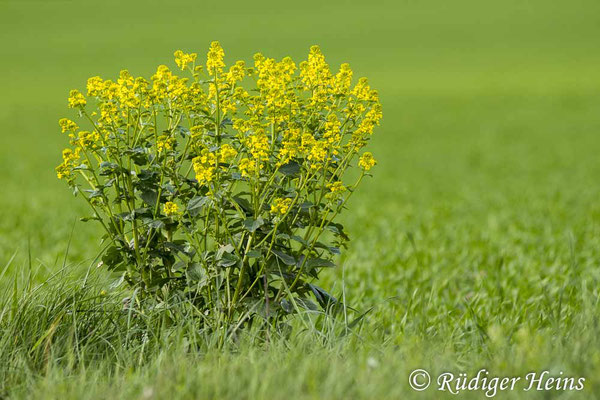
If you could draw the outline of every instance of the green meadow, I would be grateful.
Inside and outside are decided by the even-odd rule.
[[[600,3],[594,0],[477,2],[440,0],[256,2],[143,1],[0,0],[0,335],[0,398],[47,399],[392,399],[485,398],[484,391],[438,392],[435,382],[425,391],[414,391],[407,380],[414,369],[426,369],[434,380],[442,372],[475,374],[483,367],[493,376],[525,376],[531,372],[586,378],[583,391],[558,389],[525,391],[523,381],[513,390],[495,394],[498,398],[565,399],[600,399]],[[348,330],[344,318],[316,329],[310,318],[293,320],[290,338],[256,344],[246,337],[230,347],[216,349],[209,338],[198,338],[204,345],[191,349],[188,335],[192,326],[169,327],[168,333],[151,330],[145,345],[130,346],[130,321],[119,308],[122,293],[99,294],[115,277],[95,265],[101,248],[99,226],[78,221],[89,213],[85,204],[53,172],[67,141],[57,124],[58,118],[74,116],[65,103],[70,89],[84,89],[87,77],[116,78],[121,69],[149,77],[160,63],[174,67],[172,54],[177,48],[204,56],[212,39],[222,42],[228,63],[260,52],[270,57],[304,59],[311,45],[319,44],[332,68],[346,61],[380,93],[384,116],[370,148],[378,161],[372,175],[352,199],[342,219],[352,239],[335,268],[324,272],[320,283],[365,316]]]

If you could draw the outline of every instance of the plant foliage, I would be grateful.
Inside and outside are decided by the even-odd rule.
[[[371,154],[363,150],[382,115],[377,94],[362,77],[352,88],[352,70],[344,63],[336,74],[331,72],[318,46],[312,46],[307,60],[297,66],[288,56],[279,62],[256,53],[252,69],[239,60],[226,70],[223,50],[218,42],[211,43],[205,67],[196,64],[197,55],[175,51],[177,68],[189,74],[188,78],[179,77],[162,64],[149,81],[122,70],[116,82],[95,76],[87,81],[87,95],[72,89],[68,102],[83,121],[79,124],[66,118],[59,121],[62,131],[69,136],[71,147],[63,151],[63,161],[55,170],[90,206],[93,215],[84,220],[96,220],[104,227],[107,246],[102,259],[103,266],[121,275],[123,281],[130,285],[139,304],[157,307],[176,298],[192,299],[203,320],[237,321],[254,320],[257,315],[275,320],[302,309],[327,308],[338,300],[313,283],[323,268],[335,267],[334,259],[349,239],[342,225],[335,221],[351,195],[376,162]],[[361,168],[349,184],[345,175],[355,164]]]

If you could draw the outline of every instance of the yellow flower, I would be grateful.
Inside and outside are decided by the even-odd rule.
[[[220,155],[220,160],[224,162],[227,162],[232,159],[236,157],[238,153],[231,145],[227,144],[223,144],[223,146],[221,147],[219,155]]]
[[[194,169],[196,176],[196,178],[200,185],[205,185],[211,182],[213,178],[215,168],[214,167],[202,165],[203,164],[194,163]]]
[[[368,84],[368,79],[363,77],[359,79],[357,84],[351,93],[360,101],[371,101],[375,102],[379,100],[377,90],[372,90]]]
[[[67,163],[73,163],[80,159],[79,153],[80,153],[78,148],[74,151],[70,149],[66,148],[68,149],[64,149],[62,153],[63,161]]]
[[[152,77],[153,82],[154,81],[167,81],[171,79],[172,75],[171,71],[170,70],[167,66],[163,65],[159,65],[156,72]]]
[[[55,169],[58,179],[64,179],[70,176],[71,172],[67,164],[63,163],[59,164]]]
[[[335,89],[338,94],[347,94],[349,90],[351,83],[353,72],[350,68],[349,64],[345,63],[340,66],[339,72],[335,76],[334,85]]]
[[[276,198],[271,205],[270,212],[274,214],[283,215],[287,213],[290,207],[292,202],[292,198]]]
[[[329,184],[327,184],[327,188],[329,189],[329,193],[325,194],[328,199],[335,199],[339,197],[343,192],[345,192],[346,188],[341,181],[336,181],[336,182]]]
[[[239,101],[243,101],[249,98],[250,96],[249,94],[244,88],[240,87],[236,87],[233,94],[233,98]]]
[[[117,82],[121,89],[133,86],[134,82],[134,79],[128,70],[121,70]]]
[[[326,83],[331,75],[329,68],[321,51],[319,46],[315,45],[310,48],[310,50],[307,61],[301,63],[300,67],[301,71],[300,75],[304,84],[308,89]]]
[[[245,62],[243,61],[237,61],[234,65],[230,67],[229,71],[226,75],[226,80],[229,84],[233,85],[237,82],[241,81],[244,78],[245,74]]]
[[[209,74],[214,75],[221,72],[225,65],[223,60],[224,58],[224,52],[219,42],[214,40],[211,45],[207,54],[207,61],[206,66]]]
[[[119,97],[120,92],[120,88],[119,84],[116,83],[111,80],[107,80],[103,82],[103,87],[101,95],[100,95],[103,99],[107,100],[111,100]]]
[[[360,123],[357,129],[357,134],[366,134],[371,135],[373,132],[375,126],[379,125],[379,122],[382,117],[382,112],[380,103],[376,103],[371,110],[368,111],[364,117],[364,118]]]
[[[200,185],[205,185],[209,183],[213,180],[214,176],[216,162],[216,158],[215,154],[210,152],[206,149],[204,149],[201,155],[196,157],[192,161],[193,167],[195,172],[196,178]]]
[[[216,165],[217,161],[217,157],[216,157],[215,153],[210,152],[208,149],[203,149],[201,153],[201,156],[195,158],[196,162],[199,162],[206,165]]]
[[[371,152],[365,152],[360,158],[358,164],[363,170],[368,171],[376,164],[376,161],[373,156]]]
[[[329,94],[331,94],[332,80],[331,72],[319,47],[320,46],[312,46],[308,56],[308,60],[300,64],[300,73],[305,89],[312,91],[311,105],[324,103],[327,99]]]
[[[300,150],[303,152],[309,151],[311,147],[315,145],[316,141],[313,135],[309,133],[304,133],[301,138],[301,146]]]
[[[194,63],[197,57],[197,53],[185,53],[181,50],[177,50],[174,54],[176,63],[181,70],[184,70],[187,66],[189,64]]]
[[[201,137],[203,133],[204,127],[200,125],[195,125],[190,128],[191,136],[193,139],[197,139]]]
[[[169,85],[173,79],[173,75],[167,66],[163,65],[159,65],[156,72],[152,77],[152,87],[149,93],[149,97],[151,98],[153,103],[159,103],[167,97]]]
[[[165,150],[172,150],[176,142],[175,138],[164,135],[162,135],[157,138],[157,149],[159,153]]]
[[[316,141],[310,150],[307,158],[311,163],[311,169],[316,170],[321,168],[327,157],[328,151],[327,147],[327,142],[323,141]]]
[[[241,133],[244,133],[251,129],[251,126],[250,121],[245,120],[240,118],[235,118],[231,121],[233,122],[232,126],[233,128]]]
[[[243,177],[248,177],[254,175],[256,172],[256,162],[253,161],[247,158],[242,158],[239,163],[238,168],[240,172]]]
[[[77,143],[83,148],[93,147],[98,140],[100,139],[100,135],[95,131],[91,132],[87,131],[80,131],[78,134],[78,139]]]
[[[179,209],[177,204],[176,204],[172,202],[166,202],[163,209],[166,216],[172,216],[177,214]]]
[[[267,161],[269,158],[269,152],[270,148],[268,138],[262,131],[261,132],[257,132],[249,137],[249,141],[248,146],[252,155],[256,161],[262,162],[263,161]]]
[[[234,113],[237,111],[237,107],[234,101],[232,101],[228,99],[222,99],[220,102],[220,107],[223,115],[224,115],[228,113]]]
[[[291,128],[283,133],[282,146],[278,155],[279,160],[278,164],[282,165],[286,163],[295,157],[298,156],[301,150],[301,130],[298,128]]]
[[[114,103],[110,102],[105,102],[100,105],[100,116],[99,121],[104,122],[109,124],[118,120],[119,118],[119,109]]]
[[[327,122],[325,124],[325,131],[323,137],[327,141],[329,145],[333,145],[338,143],[341,139],[341,123],[335,114],[331,114],[328,118]]]
[[[84,95],[77,90],[71,90],[69,96],[68,100],[69,108],[73,108],[82,107],[86,105],[87,103],[85,98]]]
[[[292,81],[296,66],[292,59],[288,57],[284,58],[280,63],[271,58],[265,58],[260,52],[254,56],[255,63],[255,71],[258,76],[257,83],[257,88],[261,91],[261,96],[258,100],[264,97],[264,102],[269,110],[269,116],[270,122],[279,122],[289,117],[289,107],[293,104],[292,100],[295,96],[290,85]]]
[[[78,148],[74,151],[68,148],[63,150],[62,155],[63,159],[63,163],[56,167],[56,171],[58,179],[65,179],[71,180],[72,173],[72,169],[77,166],[80,158],[80,149]]]
[[[101,77],[97,76],[88,79],[87,84],[87,95],[90,96],[99,96],[103,88],[103,81]]]
[[[68,132],[69,131],[74,132],[78,130],[79,128],[77,124],[69,119],[65,118],[63,118],[59,120],[59,126],[61,127],[62,133]]]

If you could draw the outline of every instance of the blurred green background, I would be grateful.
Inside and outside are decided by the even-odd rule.
[[[60,117],[75,117],[65,104],[70,88],[83,89],[88,76],[116,77],[120,69],[129,69],[133,74],[149,76],[159,63],[174,67],[172,53],[178,49],[204,55],[211,41],[218,39],[226,50],[226,61],[250,60],[255,52],[278,58],[289,55],[301,61],[312,44],[319,44],[332,67],[349,61],[357,76],[367,76],[380,93],[384,111],[382,126],[374,134],[371,149],[379,162],[370,178],[353,199],[343,218],[353,240],[339,261],[340,267],[324,273],[322,285],[339,294],[343,285],[350,304],[363,311],[375,305],[355,343],[342,350],[306,353],[301,344],[279,354],[247,352],[232,357],[162,361],[160,348],[153,356],[159,361],[134,376],[100,372],[66,381],[71,372],[55,371],[22,397],[88,398],[142,396],[149,387],[166,398],[178,393],[181,398],[260,398],[403,398],[428,394],[408,391],[406,378],[413,367],[459,371],[484,365],[496,374],[512,376],[546,368],[586,377],[586,392],[521,393],[529,398],[592,398],[600,392],[600,259],[600,0],[512,0],[496,1],[438,0],[300,1],[64,1],[0,0],[0,268],[14,256],[11,271],[26,273],[29,249],[42,279],[60,266],[74,228],[68,262],[85,268],[100,250],[98,227],[76,221],[89,211],[53,174],[66,140],[56,123]],[[482,398],[480,392],[463,398]]]
[[[384,123],[373,138],[373,151],[380,162],[374,177],[354,201],[354,214],[345,217],[357,240],[376,233],[374,229],[363,231],[364,225],[387,224],[393,236],[385,236],[391,246],[424,221],[422,217],[446,208],[453,211],[449,224],[468,224],[472,236],[485,231],[488,223],[499,215],[518,224],[533,216],[542,227],[553,219],[553,201],[559,201],[564,231],[573,231],[573,218],[584,220],[598,212],[597,189],[600,112],[600,2],[593,0],[553,1],[348,1],[240,1],[214,2],[190,1],[64,1],[0,0],[0,37],[3,44],[0,67],[0,188],[0,264],[6,263],[16,251],[15,266],[25,261],[29,242],[33,256],[50,267],[63,256],[74,222],[87,212],[83,203],[72,197],[64,184],[55,179],[53,167],[58,163],[65,139],[58,130],[57,119],[73,114],[65,107],[69,88],[83,88],[88,76],[115,77],[120,69],[129,69],[133,74],[149,76],[158,64],[173,65],[172,54],[177,48],[204,54],[211,40],[221,40],[229,63],[239,58],[249,60],[256,51],[278,58],[289,55],[298,60],[305,56],[310,45],[319,43],[333,69],[341,62],[350,62],[357,76],[368,76],[373,87],[379,88],[384,109]],[[70,260],[81,261],[94,257],[99,249],[95,226],[76,222]]]

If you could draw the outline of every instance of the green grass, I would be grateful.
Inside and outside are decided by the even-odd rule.
[[[418,2],[414,1],[322,2],[175,2],[0,1],[0,36],[3,41],[0,107],[0,266],[9,265],[0,281],[0,396],[12,398],[181,398],[358,399],[441,398],[433,388],[414,393],[406,382],[411,369],[473,373],[483,366],[494,375],[519,376],[544,369],[587,378],[584,392],[507,392],[499,398],[599,398],[600,389],[600,183],[600,3],[593,1]],[[346,296],[352,306],[362,311],[374,307],[352,334],[340,337],[340,323],[329,325],[320,336],[304,321],[295,321],[293,337],[257,347],[244,336],[235,347],[216,351],[209,337],[199,337],[196,348],[181,336],[192,329],[184,323],[164,330],[155,328],[145,345],[136,340],[148,317],[134,323],[109,300],[119,301],[116,292],[100,303],[98,286],[82,289],[81,280],[100,248],[97,227],[75,221],[88,211],[53,174],[64,141],[55,122],[65,114],[68,89],[82,86],[88,75],[114,76],[122,67],[146,76],[159,63],[172,64],[172,52],[178,48],[202,53],[213,39],[221,40],[230,61],[261,51],[269,55],[302,58],[311,44],[320,44],[331,65],[346,61],[379,88],[384,109],[383,125],[373,138],[373,151],[379,162],[373,177],[351,201],[351,210],[343,217],[353,239],[338,268],[324,275],[322,285]],[[90,283],[111,278],[94,268]],[[447,398],[483,398],[481,391]]]

